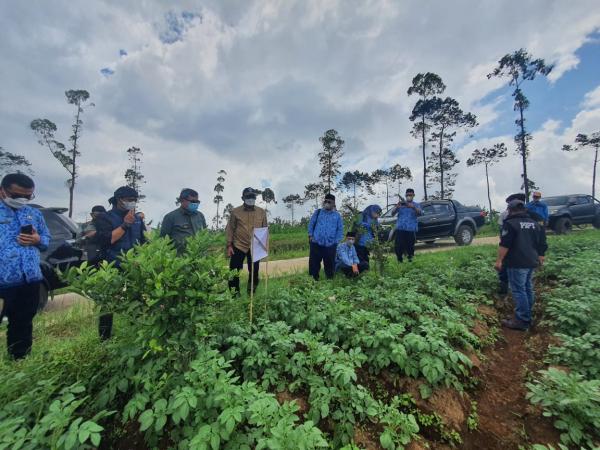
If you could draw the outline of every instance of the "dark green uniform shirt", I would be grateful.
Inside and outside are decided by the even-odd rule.
[[[178,253],[181,254],[185,248],[185,240],[189,237],[194,235],[199,231],[206,228],[206,223],[204,215],[200,212],[191,213],[179,207],[165,216],[162,223],[160,233],[160,237],[169,236],[173,241]]]

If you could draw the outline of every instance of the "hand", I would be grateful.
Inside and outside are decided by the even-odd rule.
[[[501,272],[503,264],[502,265],[502,260],[497,260],[495,263],[494,267],[497,272]]]
[[[142,212],[138,212],[137,215],[143,222],[145,219],[145,214]]]
[[[538,257],[539,263],[539,265],[540,267],[544,265],[545,259],[545,257],[544,256],[540,256]]]
[[[352,266],[352,270],[354,274],[358,274],[359,272],[358,266],[357,264],[353,264]]]
[[[228,246],[227,249],[227,256],[231,258],[234,254],[234,251],[233,246]]]
[[[34,230],[32,234],[19,234],[17,239],[19,244],[23,246],[35,246],[39,244],[41,240],[40,235]]]
[[[133,210],[130,210],[124,217],[124,223],[131,225],[135,222],[135,214]]]

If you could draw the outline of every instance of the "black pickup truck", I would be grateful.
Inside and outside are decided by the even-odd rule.
[[[418,217],[418,223],[417,240],[427,243],[432,243],[438,239],[453,237],[457,245],[469,245],[478,231],[485,223],[486,212],[477,207],[468,207],[455,200],[433,200],[421,202],[422,215]],[[388,237],[391,241],[395,230],[396,218],[393,214],[394,206],[381,215],[380,222],[384,230],[389,230]]]
[[[548,225],[556,234],[564,234],[570,232],[573,225],[584,225],[591,224],[596,228],[600,228],[600,202],[596,199],[589,195],[580,194],[569,195],[546,197],[542,200],[548,205],[549,221]]]

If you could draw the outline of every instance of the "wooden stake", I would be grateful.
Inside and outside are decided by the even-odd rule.
[[[251,288],[250,291],[250,295],[249,316],[250,324],[252,324],[253,318],[253,308],[254,286],[254,259],[253,261],[254,253],[254,228],[252,228],[251,240],[250,253],[250,260],[251,264],[250,277],[251,278],[250,283]]]

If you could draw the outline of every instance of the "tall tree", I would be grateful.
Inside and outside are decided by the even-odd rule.
[[[432,117],[432,124],[433,130],[431,136],[430,141],[437,144],[437,150],[431,153],[428,159],[430,163],[428,169],[436,174],[432,180],[439,182],[440,190],[436,193],[436,197],[441,198],[451,198],[456,175],[451,172],[455,165],[460,162],[456,157],[454,151],[450,147],[456,135],[458,130],[466,130],[477,126],[476,115],[463,111],[456,100],[450,97],[447,97],[443,100],[438,99],[436,110]]]
[[[0,146],[0,177],[8,173],[15,172],[20,172],[24,171],[31,174],[32,172],[31,168],[31,163],[23,156],[6,151]]]
[[[263,201],[264,201],[266,205],[265,210],[266,214],[268,214],[268,205],[271,203],[277,203],[275,197],[274,191],[271,189],[267,187],[261,193],[261,197]]]
[[[531,134],[527,132],[525,125],[524,111],[529,107],[530,103],[524,94],[522,88],[523,82],[533,80],[538,74],[546,76],[550,73],[553,67],[552,65],[547,65],[543,59],[535,59],[523,48],[516,51],[511,54],[507,54],[500,59],[496,68],[491,73],[487,75],[488,79],[495,77],[501,78],[505,77],[509,79],[509,86],[515,86],[512,95],[514,99],[514,110],[519,112],[519,117],[515,122],[519,130],[514,139],[518,146],[518,153],[521,157],[526,198],[529,199],[530,188],[528,183],[527,160],[529,155],[528,142],[532,139]]]
[[[234,208],[233,204],[229,203],[227,204],[226,204],[223,210],[223,214],[222,216],[224,220],[224,221],[228,221],[231,215],[231,213]]]
[[[48,147],[52,154],[68,172],[69,176],[67,183],[69,191],[69,217],[72,217],[74,198],[74,190],[78,173],[77,158],[82,154],[79,150],[79,141],[81,137],[81,132],[83,124],[81,117],[84,111],[84,105],[89,100],[90,94],[85,90],[69,90],[65,92],[67,103],[77,106],[72,127],[72,135],[68,138],[72,145],[67,151],[65,145],[54,139],[54,135],[57,130],[56,124],[47,119],[36,119],[31,122],[30,127],[34,132],[38,138],[40,145]],[[93,102],[88,106],[94,106]]]
[[[282,198],[282,200],[288,209],[290,209],[291,213],[291,223],[293,226],[294,222],[294,216],[295,206],[297,205],[301,205],[303,200],[302,201],[302,197],[298,194],[290,194],[285,197]]]
[[[356,170],[352,172],[345,172],[338,184],[339,188],[343,191],[348,192],[351,196],[353,209],[358,210],[358,200],[362,198],[362,192],[365,191],[372,196],[374,193],[372,186],[373,180],[369,174]]]
[[[217,209],[215,219],[215,223],[216,229],[219,229],[220,223],[220,217],[219,213],[220,213],[219,209],[220,205],[223,201],[222,193],[224,190],[225,175],[227,175],[226,170],[219,170],[217,173],[217,182],[213,190],[215,192],[215,196],[212,201],[217,205]]]
[[[398,195],[401,195],[401,188],[403,181],[412,180],[412,175],[411,171],[408,167],[404,167],[399,164],[396,164],[389,169],[391,177],[391,180],[397,184],[398,191]]]
[[[481,149],[475,149],[472,153],[471,157],[467,160],[467,166],[485,165],[485,170],[488,202],[489,204],[489,212],[492,213],[492,205],[490,192],[489,175],[489,167],[499,162],[503,158],[507,156],[507,149],[504,143],[497,143],[490,147],[485,147]]]
[[[319,200],[323,193],[323,185],[318,183],[310,183],[304,186],[304,200],[306,201],[310,200],[311,201],[315,201],[315,208],[318,209],[319,207]]]
[[[141,185],[146,183],[144,175],[141,172],[141,158],[143,154],[140,148],[132,146],[126,150],[130,164],[130,167],[125,172],[124,176],[127,185],[137,191],[140,200],[146,197],[141,194]]]
[[[574,148],[570,145],[564,145],[562,149],[564,151],[575,151],[587,148],[594,149],[594,155],[592,177],[592,197],[596,198],[595,194],[596,178],[596,172],[599,154],[600,144],[600,130],[589,135],[585,134],[578,134],[575,139],[576,146]]]
[[[343,148],[344,142],[341,138],[336,130],[330,129],[325,132],[323,136],[318,139],[322,145],[322,150],[318,155],[321,166],[320,177],[325,193],[333,192],[335,189],[335,182],[336,178],[340,173],[340,160],[343,155]]]
[[[421,137],[422,146],[423,174],[423,184],[424,198],[426,201],[428,197],[427,186],[428,183],[427,178],[427,157],[426,152],[427,138],[427,134],[431,126],[430,122],[433,114],[438,103],[433,101],[433,97],[444,92],[446,87],[440,76],[434,73],[429,72],[417,74],[413,79],[412,83],[407,92],[409,96],[415,94],[419,96],[419,99],[414,106],[409,120],[414,123],[411,133],[415,138]]]

